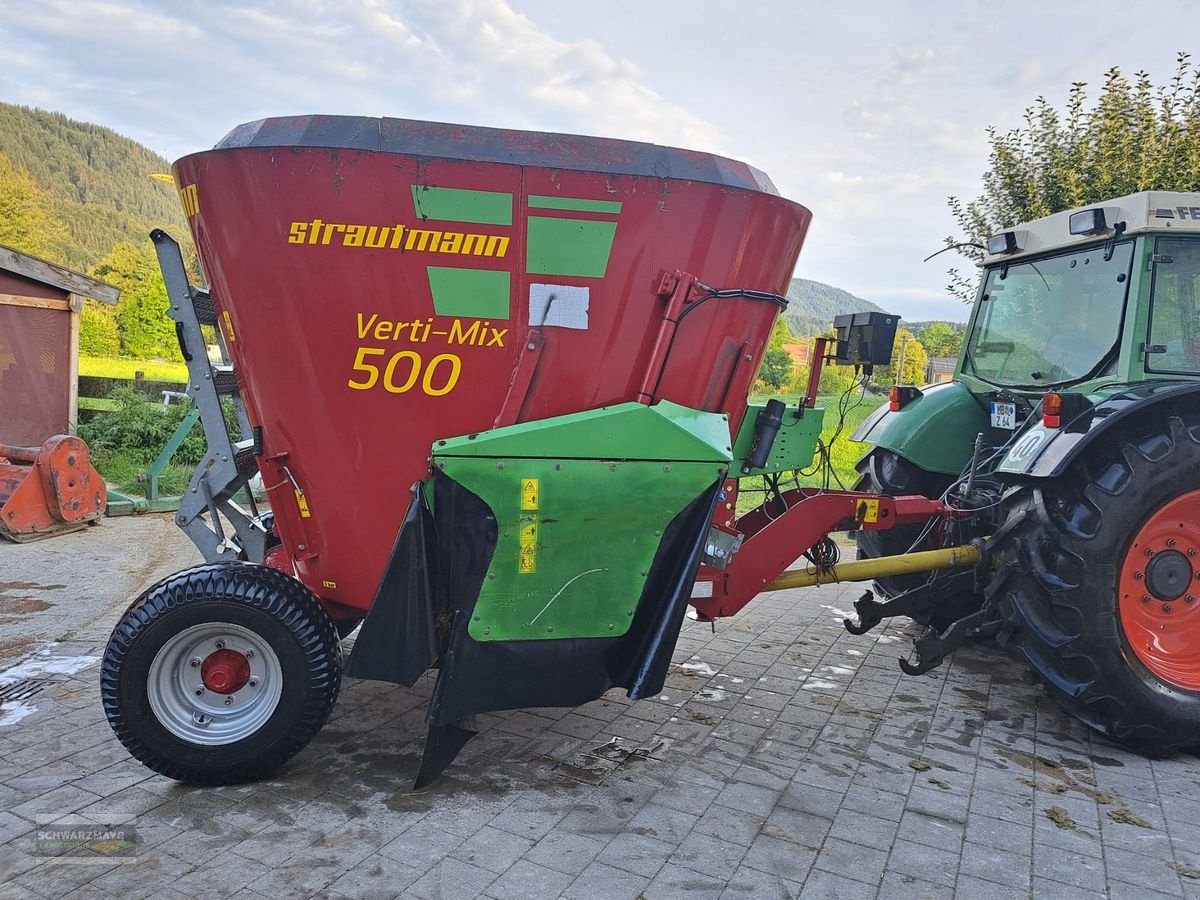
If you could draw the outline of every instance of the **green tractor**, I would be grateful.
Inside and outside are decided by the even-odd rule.
[[[1200,744],[1200,193],[1143,192],[1025,223],[988,239],[981,278],[953,381],[933,386],[893,388],[888,402],[853,435],[872,447],[859,464],[861,490],[942,498],[959,516],[933,525],[858,532],[859,558],[887,556],[985,538],[990,565],[982,570],[893,576],[875,582],[887,602],[859,601],[860,631],[889,615],[906,615],[930,627],[917,642],[917,670],[925,671],[966,638],[991,635],[1020,652],[1061,707],[1105,735],[1153,755]]]

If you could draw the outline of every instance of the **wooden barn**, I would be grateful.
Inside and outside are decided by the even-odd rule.
[[[120,289],[0,244],[0,444],[37,447],[54,434],[74,434],[77,419],[79,327],[84,300],[88,297],[107,304],[116,304]]]

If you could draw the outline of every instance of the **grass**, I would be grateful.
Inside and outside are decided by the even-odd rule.
[[[185,383],[188,379],[187,366],[182,362],[168,362],[156,360],[144,360],[114,357],[101,357],[81,356],[79,360],[79,374],[83,376],[133,380],[137,371],[143,372],[147,380],[180,383]]]
[[[108,483],[124,494],[144,497],[147,487],[138,477],[145,472],[153,461],[155,455],[126,450],[96,450],[91,455],[93,464]],[[163,497],[182,494],[186,489],[196,466],[171,462],[159,477],[159,496]]]

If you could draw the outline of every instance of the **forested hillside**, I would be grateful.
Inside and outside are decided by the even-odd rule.
[[[820,335],[829,330],[836,315],[857,312],[883,311],[878,305],[838,288],[808,279],[793,278],[786,295],[790,305],[783,315],[792,334],[805,336]]]
[[[153,227],[165,227],[179,235],[185,232],[184,218],[173,186],[150,179],[152,174],[170,172],[168,161],[132,140],[101,126],[79,122],[57,113],[0,103],[0,154],[10,162],[9,172],[25,172],[42,193],[41,201],[47,212],[43,233],[33,235],[36,246],[29,250],[81,271],[88,271],[122,242],[144,243]],[[11,174],[0,173],[0,186],[11,196]]]

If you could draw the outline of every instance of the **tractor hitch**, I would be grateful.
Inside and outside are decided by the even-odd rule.
[[[984,608],[956,621],[940,634],[931,627],[927,627],[924,633],[913,641],[914,663],[903,657],[899,658],[900,669],[907,675],[915,676],[924,674],[940,665],[948,655],[972,638],[993,636],[999,632],[1003,623],[991,617],[991,610]]]

